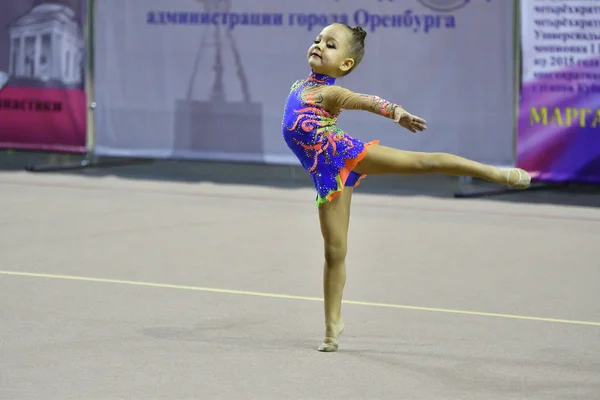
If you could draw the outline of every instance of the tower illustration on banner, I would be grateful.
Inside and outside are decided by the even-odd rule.
[[[9,77],[10,76],[6,73],[2,71],[0,71],[0,91],[4,88],[8,81]]]
[[[262,104],[252,101],[248,82],[240,55],[232,31],[225,25],[215,24],[205,27],[195,59],[185,99],[177,100],[175,110],[174,150],[175,156],[196,155],[203,152],[228,154],[237,153],[240,159],[245,159],[247,155],[254,158],[263,153],[263,142],[262,135],[263,125]],[[231,10],[231,0],[196,0],[202,4],[205,12],[214,13],[225,13]],[[198,79],[212,79],[211,90],[206,99],[200,100],[194,98],[194,89]],[[241,101],[231,101],[226,98],[226,84],[240,84],[242,97]],[[211,69],[201,69],[202,56],[209,50],[214,49]],[[226,71],[224,59],[226,49],[231,51],[236,71]]]
[[[9,27],[10,44],[9,55],[9,68],[10,84],[16,86],[23,84],[29,86],[81,88],[83,84],[84,41],[82,28],[74,11],[66,1],[58,0],[34,0],[32,9],[12,22]]]

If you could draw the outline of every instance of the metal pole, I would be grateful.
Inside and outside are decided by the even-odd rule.
[[[522,71],[521,59],[522,55],[521,32],[521,0],[513,0],[513,58],[514,62],[513,67],[514,75],[513,79],[514,83],[514,103],[513,136],[513,165],[517,166],[518,144],[518,124],[520,112],[521,85]]]
[[[85,31],[86,53],[86,72],[85,85],[87,105],[86,132],[86,146],[88,162],[94,159],[95,140],[95,110],[96,106],[95,99],[94,75],[95,31],[96,0],[86,0],[86,26]]]

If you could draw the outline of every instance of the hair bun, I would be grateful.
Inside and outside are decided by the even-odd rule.
[[[354,31],[358,33],[362,40],[366,39],[367,33],[363,28],[359,26],[355,26],[353,29]]]

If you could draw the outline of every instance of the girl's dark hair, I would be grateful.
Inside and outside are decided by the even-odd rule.
[[[348,74],[359,65],[363,58],[365,50],[365,40],[367,33],[363,28],[359,26],[351,27],[345,24],[342,24],[351,31],[351,37],[349,45],[349,52],[351,56],[355,62],[352,68],[343,75]]]

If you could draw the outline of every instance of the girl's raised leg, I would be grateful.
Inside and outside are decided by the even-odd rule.
[[[345,187],[342,193],[331,201],[319,206],[319,217],[321,230],[324,242],[324,273],[323,278],[325,325],[325,338],[322,344],[318,347],[318,351],[329,352],[338,351],[338,338],[344,329],[344,323],[341,314],[341,308],[343,292],[346,280],[346,269],[345,262],[347,251],[347,243],[351,201],[352,187]]]
[[[431,174],[436,173],[455,176],[468,176],[482,179],[487,181],[522,189],[529,187],[531,179],[527,172],[519,168],[503,169],[479,163],[456,155],[445,153],[427,153],[406,151],[379,145],[373,145],[368,148],[367,154],[354,170],[359,173],[371,175],[384,174]]]

